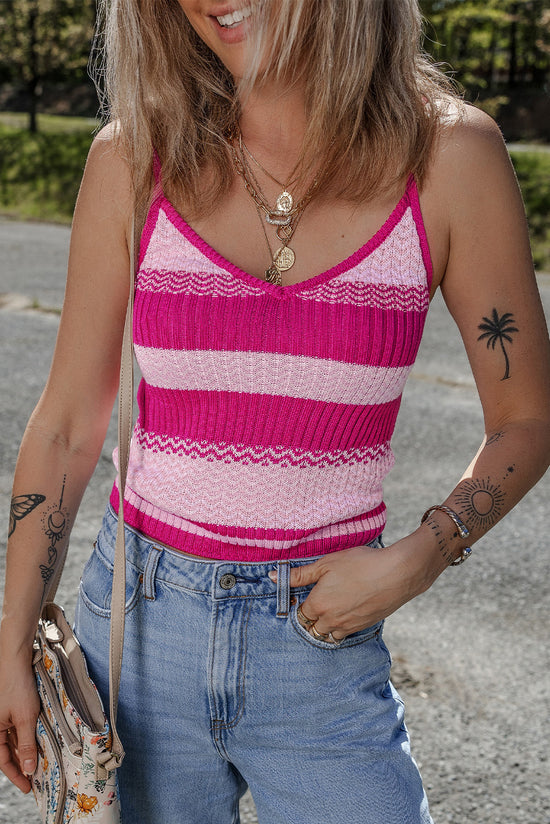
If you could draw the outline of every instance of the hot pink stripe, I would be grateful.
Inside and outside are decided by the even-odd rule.
[[[414,363],[424,324],[425,312],[403,312],[311,301],[281,300],[275,303],[268,295],[249,300],[236,297],[229,301],[203,296],[166,295],[137,291],[134,320],[135,342],[139,345],[164,349],[212,350],[274,352],[376,366],[400,367]]]
[[[306,443],[311,450],[351,449],[384,443],[390,440],[400,403],[400,397],[386,404],[373,406],[327,403],[305,399],[265,395],[251,395],[235,392],[187,391],[148,387],[142,382],[138,390],[139,424],[142,429],[154,433],[202,441],[273,446],[302,447]]]

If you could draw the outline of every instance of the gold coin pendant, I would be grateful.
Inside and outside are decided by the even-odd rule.
[[[276,252],[274,256],[274,264],[279,271],[287,271],[295,264],[295,253],[289,246],[281,246]]]

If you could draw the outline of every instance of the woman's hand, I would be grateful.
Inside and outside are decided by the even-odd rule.
[[[428,531],[420,527],[416,532],[387,548],[375,549],[368,547],[359,547],[332,553],[310,564],[293,568],[290,577],[290,587],[296,587],[315,584],[301,607],[304,616],[314,622],[316,632],[322,635],[332,634],[334,641],[342,640],[346,636],[372,625],[394,612],[405,603],[426,590],[446,567],[448,563],[434,546]]]
[[[0,768],[10,781],[24,793],[28,793],[32,789],[28,776],[35,772],[37,761],[37,750],[35,728],[40,706],[35,677],[27,656],[24,661],[19,659],[2,660],[0,667]]]

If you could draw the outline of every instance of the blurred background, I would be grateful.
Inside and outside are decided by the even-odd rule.
[[[99,101],[87,71],[96,15],[94,0],[0,0],[0,214],[11,217],[69,223],[86,154],[98,122]],[[420,0],[426,23],[425,49],[439,63],[443,63],[462,89],[464,96],[496,118],[509,145],[524,196],[531,230],[534,256],[538,271],[550,271],[550,46],[550,0]]]

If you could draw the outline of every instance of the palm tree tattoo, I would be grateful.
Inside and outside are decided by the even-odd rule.
[[[477,328],[483,332],[478,338],[478,341],[486,339],[487,348],[491,347],[494,351],[497,341],[500,345],[505,359],[505,372],[502,381],[510,378],[510,367],[508,355],[504,345],[504,341],[512,343],[512,334],[519,331],[514,325],[515,321],[512,313],[505,313],[499,317],[497,310],[493,307],[491,318],[483,317],[483,322]]]

